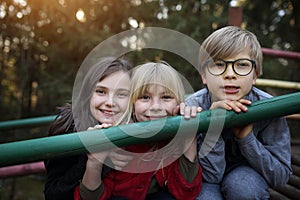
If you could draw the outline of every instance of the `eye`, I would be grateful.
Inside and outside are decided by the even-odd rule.
[[[251,66],[251,62],[246,60],[242,61],[240,61],[235,64],[239,67],[250,67]]]
[[[224,67],[225,65],[226,64],[222,61],[215,61],[214,64],[215,67]]]
[[[139,99],[144,100],[149,100],[150,98],[150,96],[146,95],[142,95],[144,96],[139,97]]]
[[[106,93],[106,91],[102,89],[96,89],[95,92],[99,95],[105,95]]]
[[[129,93],[125,91],[122,91],[118,93],[117,92],[117,96],[121,98],[125,98],[129,96]]]
[[[161,98],[162,100],[167,102],[173,100],[174,98],[174,96],[170,95],[163,95]]]
[[[162,99],[173,99],[174,97],[170,95],[164,95],[163,94]]]

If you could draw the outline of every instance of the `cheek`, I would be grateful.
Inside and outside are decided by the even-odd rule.
[[[118,103],[120,110],[121,111],[125,112],[127,108],[129,99],[127,98],[123,99],[120,99],[118,102]]]
[[[96,102],[95,98],[92,97],[90,101],[90,106],[89,104],[90,110],[90,111],[93,117],[96,118],[97,118],[96,109],[97,105],[96,107]]]
[[[96,100],[95,96],[92,96],[90,102],[90,109],[93,110],[95,108]]]
[[[99,107],[100,107],[103,102],[103,99],[99,98],[92,98],[90,102],[90,107],[91,109],[95,109]]]
[[[174,110],[178,104],[175,100],[171,102],[167,102],[169,103],[165,104],[165,108],[167,112],[167,113],[172,114]]]
[[[133,108],[134,106],[134,114],[137,115],[142,112],[144,112],[142,111],[146,108],[145,107],[142,103],[139,103],[138,101],[134,104]]]

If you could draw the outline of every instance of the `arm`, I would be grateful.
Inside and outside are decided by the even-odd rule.
[[[190,183],[193,182],[193,181],[197,175],[199,170],[199,165],[197,157],[197,146],[196,139],[194,139],[191,144],[184,153],[179,159],[179,170],[184,179]],[[187,145],[189,145],[188,143]]]
[[[217,184],[221,182],[224,174],[226,165],[225,154],[225,143],[221,135],[221,130],[214,128],[219,126],[212,121],[209,126],[208,133],[197,133],[198,158],[198,159],[203,171],[202,174],[203,179],[205,182]],[[198,96],[192,96],[186,100],[187,105],[192,106],[203,106],[205,110],[209,109],[210,105],[209,97],[204,95]]]
[[[104,191],[104,185],[102,180],[103,168],[104,163],[109,154],[110,151],[102,151],[100,152],[90,153],[86,156],[88,157],[86,164],[86,169],[85,171],[81,182],[79,186],[78,184],[74,193],[74,198],[77,199],[85,200],[86,199],[90,200],[94,199],[96,200],[100,198],[103,199],[109,193],[106,191]],[[92,130],[106,128],[111,127],[111,124],[100,124],[102,125],[97,125],[93,127],[88,128],[88,130]]]
[[[225,172],[226,165],[225,154],[225,142],[221,134],[223,129],[218,122],[211,121],[207,132],[198,134],[198,138],[199,154],[198,152],[199,161],[202,167],[203,171],[203,180],[209,183],[219,184],[222,180],[223,176]],[[244,104],[250,105],[251,103],[249,100],[242,99],[238,101],[231,101],[227,100],[219,101],[212,103],[209,109],[212,110],[218,108],[223,108],[227,110],[232,110],[236,112],[246,112],[247,108]],[[248,134],[249,127],[252,130],[252,125],[250,125],[243,127],[236,131],[236,135],[240,136],[244,136]],[[211,114],[214,115],[214,112]]]
[[[202,175],[204,181],[209,183],[218,184],[222,181],[226,166],[225,153],[225,143],[222,137],[221,136],[217,136],[212,132],[214,131],[210,131],[205,134],[205,135],[201,133],[199,134],[197,139],[199,148],[198,152],[198,156],[199,162],[203,170]]]
[[[253,168],[263,175],[263,176],[271,186],[276,187],[285,184],[288,180],[291,174],[291,164],[290,157],[291,159],[290,146],[290,136],[288,127],[285,118],[275,118],[277,119],[267,120],[256,124],[256,128],[253,128],[253,124],[233,128],[236,140],[237,141],[242,154]],[[247,112],[247,108],[243,104],[250,105],[250,101],[241,98],[239,101],[228,101],[228,100],[216,102],[214,106],[218,107],[222,107],[228,110],[233,110],[236,112]]]
[[[74,199],[84,200],[86,199],[91,200],[95,199],[96,200],[101,198],[102,199],[107,195],[107,191],[106,190],[104,195],[104,185],[102,181],[102,172],[104,160],[106,159],[108,152],[100,152],[98,153],[88,154],[88,160],[86,163],[86,168],[82,181],[79,186],[78,184],[74,193]]]
[[[290,135],[288,127],[285,118],[277,118],[270,120],[261,122],[257,124],[254,128],[252,132],[246,137],[241,139],[237,139],[238,144],[242,154],[247,160],[251,166],[263,175],[263,176],[271,186],[276,187],[285,184],[288,180],[292,172],[291,167]]]

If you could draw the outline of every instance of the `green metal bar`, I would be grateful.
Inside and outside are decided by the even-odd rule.
[[[236,113],[232,111],[225,111],[222,109],[218,109],[210,111],[205,111],[198,113],[197,118],[193,118],[189,120],[183,120],[182,116],[171,117],[164,119],[111,127],[107,129],[88,131],[56,136],[34,139],[8,143],[0,144],[0,166],[5,166],[42,160],[55,157],[72,155],[89,152],[87,150],[93,150],[97,151],[112,148],[111,142],[120,147],[141,143],[171,138],[176,134],[179,128],[189,130],[195,127],[200,131],[207,131],[210,123],[224,120],[224,127],[232,127],[238,125],[243,125],[269,118],[278,117],[298,113],[300,113],[300,92],[296,93],[280,96],[269,99],[254,102],[248,107],[248,112],[242,113]],[[154,132],[158,132],[153,137],[147,138],[145,136],[153,134]],[[128,131],[130,135],[126,134]]]
[[[51,115],[53,116],[36,117],[34,118],[20,119],[16,120],[4,121],[0,122],[0,131],[2,130],[6,130],[17,129],[27,127],[41,126],[50,124],[57,116],[55,115]]]

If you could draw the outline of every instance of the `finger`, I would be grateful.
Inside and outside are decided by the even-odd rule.
[[[102,127],[102,126],[98,124],[98,125],[93,126],[95,127],[90,127],[86,130],[90,130],[101,129]]]
[[[238,113],[242,111],[240,107],[242,104],[238,103],[240,102],[234,101],[228,101],[226,102],[228,106],[229,105],[234,111]]]
[[[227,100],[223,100],[225,101],[221,101],[213,102],[210,108],[210,110],[216,109],[218,108],[222,108],[228,110],[232,110],[232,108],[228,103],[227,105]]]
[[[185,103],[180,103],[180,115],[184,115],[185,113],[185,107],[186,107]]]
[[[94,128],[95,129],[102,129],[104,127],[102,125],[98,124],[99,125],[95,125]]]
[[[132,160],[133,158],[133,156],[124,155],[118,154],[115,155],[116,160],[123,161],[127,161],[125,162]]]
[[[240,101],[236,101],[238,102],[235,102],[237,107],[240,107],[238,108],[244,112],[247,112],[248,110],[247,106],[246,106],[242,103]]]
[[[184,119],[190,119],[191,113],[191,107],[187,106],[184,108]]]
[[[125,161],[129,161],[133,159],[133,156],[126,155],[118,153],[114,151],[110,153],[110,157],[112,160]]]
[[[197,107],[197,112],[201,112],[202,111],[202,107]]]
[[[239,112],[244,111],[242,112],[247,112],[248,110],[247,106],[246,106],[240,102],[238,101],[230,101],[232,102],[228,102],[235,112]]]
[[[249,100],[245,99],[240,99],[239,102],[246,105],[250,105],[253,103]]]
[[[193,106],[192,105],[191,112],[191,117],[196,117],[197,116],[198,108],[199,107]]]
[[[128,163],[129,162],[117,161],[112,163],[115,165],[113,166],[121,168],[125,167]]]
[[[118,166],[114,166],[115,170],[121,171],[122,169],[122,168]]]
[[[108,124],[104,123],[103,125],[102,123],[102,128],[108,128],[112,126],[112,124]]]

